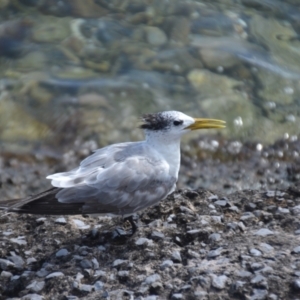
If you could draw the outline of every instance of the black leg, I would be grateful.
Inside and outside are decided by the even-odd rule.
[[[132,229],[131,227],[132,231],[131,235],[134,235],[138,228],[134,220],[133,221],[133,217],[132,215],[126,218],[124,218],[124,221],[129,221],[129,224],[130,222]]]

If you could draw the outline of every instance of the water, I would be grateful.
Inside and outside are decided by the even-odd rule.
[[[51,156],[59,152],[64,152],[75,144],[94,139],[99,146],[118,141],[133,140],[141,138],[141,132],[137,129],[139,122],[138,117],[143,113],[172,109],[179,110],[196,117],[220,118],[227,121],[228,127],[220,133],[227,138],[244,141],[256,141],[268,144],[287,135],[291,136],[299,134],[300,70],[300,9],[297,1],[252,0],[230,1],[104,1],[0,0],[0,149],[5,152],[22,153],[43,153]]]

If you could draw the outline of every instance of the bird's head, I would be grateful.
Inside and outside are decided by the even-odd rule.
[[[193,118],[187,115],[177,111],[165,111],[161,112],[152,114],[147,114],[143,115],[143,122],[140,127],[146,131],[146,134],[152,134],[156,133],[160,134],[167,133],[168,136],[179,137],[184,134],[190,131],[200,129],[221,128],[225,128],[225,121],[213,119],[197,118]]]

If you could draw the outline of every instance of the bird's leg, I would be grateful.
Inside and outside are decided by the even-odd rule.
[[[129,224],[130,222],[132,228],[131,229],[132,231],[131,236],[134,235],[138,228],[134,220],[133,221],[133,217],[132,215],[123,219],[125,221],[123,222],[128,221],[129,221]]]

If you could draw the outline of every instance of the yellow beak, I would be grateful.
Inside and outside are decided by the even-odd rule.
[[[222,120],[212,119],[207,119],[195,118],[195,123],[192,124],[186,127],[185,129],[195,130],[199,129],[203,129],[220,128],[225,128],[226,126],[225,127],[226,122]]]

